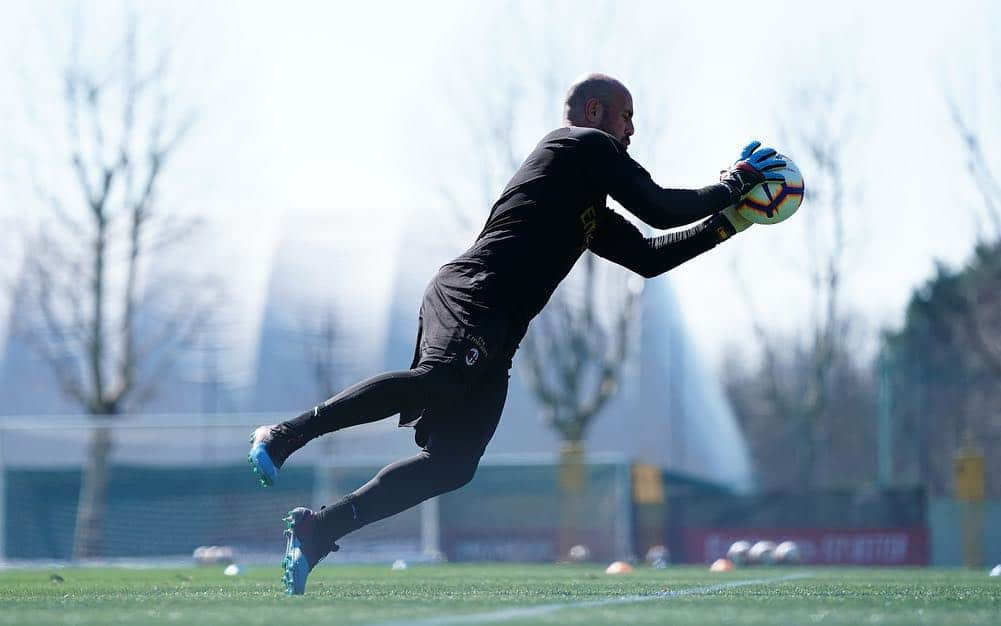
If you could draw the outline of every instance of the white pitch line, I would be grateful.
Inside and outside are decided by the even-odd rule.
[[[738,581],[666,591],[647,595],[637,595],[573,602],[547,604],[460,615],[436,617],[414,620],[383,622],[370,626],[444,626],[454,624],[481,624],[531,618],[566,609],[592,608],[614,605],[639,603],[671,598],[706,594],[727,589],[745,586],[784,582],[812,577],[812,573],[798,573],[771,578],[764,578]]]

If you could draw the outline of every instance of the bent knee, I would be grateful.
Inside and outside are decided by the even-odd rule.
[[[468,484],[474,478],[478,465],[479,458],[463,458],[449,457],[447,458],[435,459],[438,471],[439,485],[445,492],[455,490]]]

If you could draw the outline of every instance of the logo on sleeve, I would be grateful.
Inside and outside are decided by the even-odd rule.
[[[480,356],[480,352],[478,348],[473,347],[468,349],[465,355],[465,363],[469,366],[473,366],[478,361]]]
[[[588,247],[597,227],[597,213],[594,206],[590,204],[580,215],[580,221],[582,226],[583,242],[582,251]]]

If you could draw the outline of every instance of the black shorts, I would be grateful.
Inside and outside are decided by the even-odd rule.
[[[510,324],[501,315],[451,299],[436,279],[431,281],[425,293],[420,312],[414,357],[411,367],[425,366],[450,368],[455,372],[457,390],[453,396],[416,414],[401,414],[401,425],[415,427],[417,445],[425,446],[431,433],[438,437],[461,438],[481,447],[480,454],[496,430],[506,397],[510,366],[516,344],[511,346]]]
[[[432,280],[425,291],[421,306],[413,367],[421,363],[458,363],[463,366],[467,377],[474,378],[486,376],[501,370],[505,372],[510,368],[518,337],[513,330],[513,325],[506,314],[477,301],[476,275],[442,271]]]

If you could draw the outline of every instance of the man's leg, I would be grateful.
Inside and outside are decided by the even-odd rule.
[[[318,531],[334,541],[364,526],[399,513],[435,496],[460,488],[469,482],[474,476],[481,454],[471,442],[443,440],[432,435],[427,447],[415,456],[399,460],[383,468],[367,483],[335,504],[325,508],[317,513]]]
[[[258,427],[251,436],[250,464],[265,485],[273,484],[279,469],[290,455],[311,440],[324,434],[352,426],[379,420],[403,411],[411,411],[433,406],[449,398],[454,398],[461,394],[463,386],[461,374],[454,367],[432,363],[423,363],[412,369],[381,374],[357,383],[296,418],[275,425]]]
[[[428,443],[417,455],[392,463],[381,470],[367,483],[338,502],[315,513],[299,508],[303,531],[289,536],[305,547],[293,555],[287,555],[285,567],[286,586],[290,593],[303,593],[308,572],[331,550],[336,550],[336,541],[350,532],[410,508],[429,498],[457,489],[472,479],[487,444],[496,429],[506,396],[507,373],[467,396],[466,406],[456,408],[468,412],[463,415],[433,416]]]
[[[363,526],[408,509],[427,499],[462,487],[473,478],[480,459],[499,422],[507,392],[507,377],[505,372],[480,385],[467,396],[468,400],[447,415],[428,415],[430,434],[427,444],[417,455],[397,461],[383,468],[367,483],[335,504],[325,508],[318,513],[318,530],[334,541]]]

